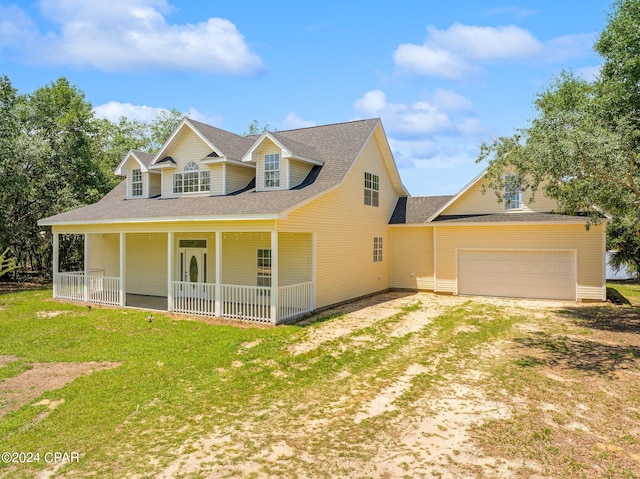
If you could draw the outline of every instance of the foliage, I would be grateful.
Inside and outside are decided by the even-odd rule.
[[[266,131],[270,131],[269,128],[269,124],[261,125],[257,119],[254,119],[249,125],[247,130],[242,133],[243,136],[256,135],[260,135]]]
[[[618,257],[631,265],[640,263],[640,236],[633,234],[640,232],[635,226],[640,220],[640,130],[637,125],[640,111],[640,2],[636,0],[619,0],[614,3],[608,23],[594,47],[604,60],[599,77],[594,82],[590,82],[570,72],[563,72],[535,99],[536,116],[527,127],[518,129],[512,136],[502,137],[481,145],[478,162],[488,160],[486,188],[494,189],[499,198],[504,189],[505,175],[515,174],[531,192],[532,196],[541,188],[547,196],[557,200],[560,212],[572,214],[584,212],[589,214],[591,222],[600,222],[604,213],[619,221],[613,231],[622,236],[617,243],[621,253]],[[623,233],[622,227],[631,228]]]
[[[0,189],[0,250],[9,247],[19,269],[32,271],[40,275],[49,274],[52,260],[51,236],[49,231],[41,232],[37,224],[39,219],[96,202],[120,181],[112,172],[129,149],[140,149],[152,152],[157,151],[181,119],[181,115],[176,109],[163,113],[150,123],[122,118],[117,122],[96,118],[92,107],[81,90],[61,78],[29,94],[19,94],[6,75],[0,78],[0,175],[2,182]],[[78,259],[78,241],[70,241],[71,249],[63,251],[60,260],[71,259],[71,264]]]
[[[640,233],[640,225],[631,217],[626,216],[614,218],[607,227],[607,248],[613,251],[609,263],[615,270],[619,271],[622,267],[626,267],[627,271],[640,280],[640,243],[638,240]]]
[[[9,246],[0,255],[0,278],[7,273],[14,270],[17,266],[14,258],[10,258],[6,256],[9,251]]]

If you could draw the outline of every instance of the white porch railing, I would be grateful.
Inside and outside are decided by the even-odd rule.
[[[176,281],[172,281],[172,289],[173,303],[170,310],[179,313],[184,313],[211,316],[215,316],[215,284],[211,283],[195,283]]]
[[[241,319],[263,322],[271,322],[270,315],[271,289],[267,287],[247,286],[222,284],[221,289],[222,317]]]
[[[89,275],[89,297],[88,302],[107,305],[120,305],[120,277],[108,277],[100,275]]]
[[[278,294],[277,323],[281,323],[300,316],[313,310],[313,282],[306,282],[292,285],[284,286],[278,288]]]
[[[64,272],[58,273],[54,276],[54,280],[56,287],[56,291],[55,298],[62,299],[73,301],[85,301],[84,292],[85,277],[83,271],[78,272]]]

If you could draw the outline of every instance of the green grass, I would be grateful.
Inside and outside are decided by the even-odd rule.
[[[620,296],[624,298],[627,302],[635,306],[640,306],[640,284],[633,282],[623,281],[618,282],[611,282],[607,283],[608,290],[612,290],[616,292]]]
[[[614,419],[625,408],[605,393],[612,388],[608,376],[620,369],[636,371],[640,348],[627,343],[615,348],[610,337],[598,344],[598,334],[614,334],[604,318],[618,309],[566,310],[562,323],[543,317],[533,320],[529,311],[469,301],[448,308],[419,331],[400,336],[391,334],[403,320],[425,308],[420,302],[408,300],[395,313],[296,356],[289,347],[314,337],[317,332],[342,320],[337,314],[303,326],[243,327],[179,320],[156,312],[149,323],[146,312],[113,308],[92,308],[53,301],[49,290],[0,295],[0,355],[13,355],[20,359],[0,367],[0,381],[14,377],[39,362],[115,362],[120,366],[79,377],[60,389],[52,390],[0,419],[0,443],[4,451],[79,451],[81,462],[63,466],[57,474],[73,477],[154,477],[177,458],[206,449],[208,463],[179,477],[232,477],[268,474],[277,477],[378,477],[376,469],[364,470],[357,464],[371,465],[385,447],[402,447],[397,439],[410,424],[429,413],[428,401],[447,394],[450,381],[483,391],[491,398],[506,403],[516,397],[520,402],[512,417],[478,426],[475,445],[493,456],[519,460],[539,460],[560,478],[581,475],[591,460],[615,467],[616,453],[599,449],[596,459],[572,447],[580,441],[562,432],[574,419],[565,404],[585,403],[594,409],[604,403]],[[393,409],[355,423],[353,418],[384,389],[394,385],[415,363],[425,367],[395,400]],[[0,462],[0,477],[23,478],[35,476],[46,464],[7,465]],[[638,448],[640,436],[628,429],[617,436],[625,450]],[[296,452],[280,461],[266,458],[273,445],[285,444]],[[635,311],[624,306],[627,315],[615,327],[627,334],[636,327]],[[486,355],[487,348],[497,344],[511,344],[516,350],[511,357]],[[544,375],[553,368],[568,369],[573,382],[560,384]],[[559,405],[546,423],[540,421],[544,401]],[[65,401],[52,410],[33,404],[43,399]],[[399,465],[409,478],[416,469],[411,460]],[[523,332],[519,325],[536,324],[545,332]],[[219,440],[207,448],[197,441],[213,437]],[[627,297],[640,290],[631,286],[620,293]],[[523,465],[515,477],[525,477],[531,471]],[[466,370],[481,370],[482,376],[465,376]],[[244,470],[249,457],[255,469]],[[486,477],[473,468],[473,477]]]

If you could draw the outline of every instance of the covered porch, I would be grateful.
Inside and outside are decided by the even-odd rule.
[[[84,241],[84,268],[80,271],[60,271],[59,255],[60,235],[54,230],[53,290],[55,298],[104,305],[144,307],[178,313],[229,318],[276,324],[291,322],[315,309],[315,237],[313,233],[294,233],[270,231],[208,231],[190,232],[172,231],[161,233],[155,232],[81,233]]]

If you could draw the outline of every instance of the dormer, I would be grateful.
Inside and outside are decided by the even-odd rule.
[[[125,156],[114,172],[116,175],[125,177],[126,185],[126,199],[137,199],[148,198],[159,195],[161,191],[161,176],[159,171],[149,170],[149,165],[155,155],[144,152],[135,150],[130,150]]]
[[[151,163],[149,169],[162,172],[162,197],[172,198],[185,196],[224,195],[243,189],[251,182],[255,175],[255,165],[247,164],[240,161],[242,154],[253,143],[250,139],[185,118],[162,147]]]
[[[288,138],[283,134],[268,132],[264,132],[244,155],[242,162],[256,165],[256,191],[284,190],[293,188],[303,182],[313,167],[323,165],[319,154],[315,148]]]

